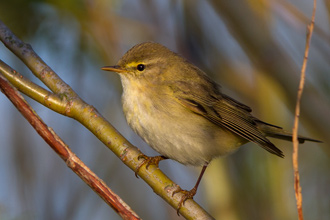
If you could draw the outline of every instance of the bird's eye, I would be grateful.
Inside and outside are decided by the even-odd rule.
[[[138,64],[137,66],[137,70],[142,71],[145,69],[145,65],[143,64]]]

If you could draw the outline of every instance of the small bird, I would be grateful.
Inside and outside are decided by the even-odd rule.
[[[142,165],[158,164],[163,159],[172,159],[186,165],[204,166],[194,187],[189,191],[179,189],[172,194],[179,192],[184,193],[178,207],[178,211],[187,199],[193,198],[203,175],[210,161],[215,158],[233,153],[242,145],[248,142],[254,142],[269,152],[283,158],[283,152],[275,146],[267,137],[271,137],[291,141],[292,135],[280,127],[264,122],[251,115],[251,108],[222,93],[219,85],[207,76],[204,72],[181,56],[171,51],[163,45],[152,42],[145,42],[132,47],[119,61],[116,66],[104,66],[102,70],[117,72],[120,76],[123,89],[122,100],[124,114],[129,125],[143,140],[162,156],[152,157],[142,157],[146,160],[137,168],[136,173]],[[320,142],[314,139],[298,136],[299,142],[309,141]]]

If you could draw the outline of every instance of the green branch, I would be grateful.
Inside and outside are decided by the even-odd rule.
[[[3,62],[0,62],[0,73],[4,75],[18,90],[50,109],[66,116],[73,118],[78,121],[88,129],[111,150],[130,168],[135,171],[141,162],[137,157],[142,154],[136,147],[131,144],[92,106],[86,103],[35,53],[30,45],[24,43],[18,38],[0,21],[0,39],[5,45],[10,50],[23,61],[26,66],[31,70],[33,74],[43,82],[53,93],[50,92],[26,79]],[[177,193],[172,198],[172,193],[179,187],[165,175],[161,170],[154,166],[150,166],[147,171],[143,165],[139,171],[139,176],[160,196],[173,207],[177,208],[183,194]],[[180,213],[187,219],[212,219],[212,217],[196,203],[192,200],[187,200],[184,206],[180,209]]]

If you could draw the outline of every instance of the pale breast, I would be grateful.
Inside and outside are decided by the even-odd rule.
[[[234,151],[241,145],[245,143],[243,139],[224,128],[220,128],[203,117],[190,111],[183,106],[179,104],[176,100],[165,94],[159,94],[155,97],[147,94],[141,89],[130,86],[129,92],[124,88],[122,99],[123,103],[123,109],[128,123],[136,133],[140,136],[154,149],[162,155],[184,164],[201,165],[215,157],[225,155]]]

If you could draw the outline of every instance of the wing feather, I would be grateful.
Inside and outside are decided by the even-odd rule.
[[[204,117],[208,120],[217,125],[225,128],[248,140],[257,144],[269,152],[281,157],[284,157],[283,153],[272,143],[268,140],[263,132],[259,130],[257,123],[257,119],[250,114],[251,110],[249,107],[229,97],[213,91],[199,93],[178,89],[174,89],[174,94],[180,104],[181,104],[191,111]],[[199,95],[204,93],[204,96]],[[203,87],[204,89],[208,87]]]

